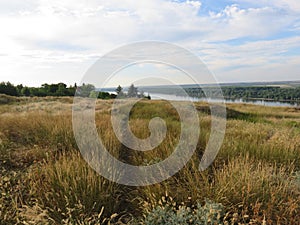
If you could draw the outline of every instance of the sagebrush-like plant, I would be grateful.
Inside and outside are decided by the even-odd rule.
[[[223,224],[222,219],[224,215],[224,208],[221,204],[206,200],[204,205],[201,205],[198,201],[196,206],[189,207],[182,203],[179,206],[171,197],[163,196],[156,207],[152,208],[152,210],[145,210],[147,211],[144,216],[144,220],[140,224],[151,225],[175,225],[179,224],[184,225],[208,225]]]

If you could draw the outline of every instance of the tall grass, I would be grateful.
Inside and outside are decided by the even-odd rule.
[[[30,194],[37,204],[44,209],[47,209],[47,216],[56,223],[61,224],[68,219],[75,220],[83,215],[88,218],[92,218],[96,213],[97,215],[103,210],[102,216],[109,216],[118,209],[118,200],[120,192],[119,188],[117,184],[109,181],[102,177],[90,168],[86,162],[82,159],[80,153],[71,151],[71,152],[62,154],[56,161],[48,163],[38,168],[32,169],[28,177],[28,185],[31,187]]]
[[[30,146],[37,145],[45,147],[53,147],[59,149],[73,149],[76,145],[73,135],[71,120],[71,114],[69,113],[56,115],[52,115],[46,112],[33,112],[22,115],[16,118],[14,114],[3,115],[0,121],[1,131],[7,138],[12,143],[16,145],[23,146]]]
[[[279,166],[275,163],[267,164],[259,160],[255,160],[248,157],[239,157],[234,160],[231,160],[221,168],[214,171],[214,176],[211,189],[213,195],[211,198],[229,207],[234,211],[238,208],[243,217],[248,216],[247,218],[254,218],[261,223],[265,218],[269,224],[281,224],[285,223],[290,224],[295,224],[299,223],[298,213],[300,209],[300,189],[294,184],[294,165]]]
[[[227,128],[223,145],[214,163],[204,172],[198,172],[199,163],[209,138],[211,118],[206,104],[197,103],[196,107],[199,111],[201,133],[195,154],[186,166],[172,177],[161,183],[142,187],[127,187],[110,182],[93,171],[82,158],[79,152],[73,135],[71,119],[71,99],[56,99],[41,99],[37,102],[6,104],[0,106],[0,153],[1,173],[0,186],[1,224],[88,224],[115,223],[122,224],[145,223],[144,218],[152,218],[145,210],[145,204],[151,205],[151,210],[159,206],[162,198],[171,197],[176,204],[191,208],[202,205],[209,199],[223,206],[225,213],[220,219],[221,223],[263,224],[299,224],[300,198],[299,176],[300,166],[300,130],[297,125],[300,120],[300,111],[292,109],[242,105],[228,105],[229,114]],[[165,140],[154,151],[140,152],[125,148],[115,135],[110,120],[110,108],[113,101],[98,101],[96,107],[96,124],[99,136],[110,153],[122,161],[135,165],[147,165],[156,163],[166,158],[172,153],[178,142],[180,133],[180,124],[177,112],[171,105],[163,101],[141,101],[131,110],[130,126],[133,133],[141,139],[149,136],[148,124],[151,118],[159,116],[165,120],[168,128]]]
[[[223,158],[228,157],[234,157],[240,155],[249,155],[249,157],[260,160],[264,160],[270,162],[284,163],[287,164],[300,161],[300,156],[299,152],[300,146],[300,131],[298,128],[282,127],[277,127],[276,122],[275,124],[255,123],[249,123],[245,121],[237,120],[230,120],[228,124],[224,142],[221,150],[218,156]]]

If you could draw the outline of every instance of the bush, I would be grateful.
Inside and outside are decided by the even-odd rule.
[[[140,223],[147,225],[175,225],[179,224],[184,225],[207,225],[222,224],[222,218],[224,215],[224,207],[220,204],[207,200],[203,206],[198,202],[197,202],[196,206],[189,207],[183,204],[177,206],[176,202],[173,202],[172,198],[169,198],[169,200],[164,200],[167,198],[163,197],[161,201],[159,201],[159,205],[153,208],[152,210],[148,211],[144,217],[144,220]]]

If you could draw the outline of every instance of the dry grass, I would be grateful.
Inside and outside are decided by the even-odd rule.
[[[177,203],[190,207],[200,202],[204,204],[206,198],[222,204],[226,212],[222,220],[231,224],[237,223],[246,224],[299,224],[300,200],[299,172],[300,168],[300,110],[288,108],[274,108],[246,105],[228,105],[229,116],[225,140],[215,162],[204,172],[198,172],[199,159],[204,150],[210,134],[210,116],[206,104],[198,103],[201,132],[196,153],[187,165],[174,176],[161,183],[144,187],[127,187],[110,182],[94,172],[80,156],[73,135],[71,119],[72,98],[38,98],[36,99],[24,99],[0,106],[0,161],[1,165],[0,176],[0,224],[93,224],[109,223],[127,224],[142,221],[145,203],[151,204],[155,207],[166,193]],[[153,164],[169,156],[178,142],[180,123],[176,112],[171,105],[161,101],[143,101],[136,105],[131,113],[130,124],[133,133],[138,137],[144,138],[149,135],[148,122],[152,117],[159,116],[166,121],[168,128],[166,139],[154,151],[141,152],[125,149],[114,134],[110,120],[110,109],[112,101],[98,100],[96,106],[96,123],[99,135],[110,153],[119,159],[135,165]]]
[[[64,153],[55,161],[49,162],[43,165],[42,167],[32,168],[27,177],[30,188],[29,195],[33,197],[30,201],[36,202],[38,206],[43,209],[47,209],[46,213],[48,218],[59,224],[63,224],[65,220],[75,220],[83,215],[88,218],[92,218],[95,214],[99,215],[100,211],[102,216],[107,216],[118,209],[119,188],[118,185],[107,180],[100,176],[88,166],[88,164],[82,159],[80,153],[71,151],[73,152]]]

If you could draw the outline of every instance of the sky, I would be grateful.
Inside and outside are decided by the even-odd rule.
[[[187,49],[200,58],[215,76],[218,82],[238,82],[300,80],[300,2],[296,0],[221,0],[217,1],[209,0],[168,1],[164,0],[124,0],[120,1],[112,0],[87,0],[83,1],[67,0],[0,0],[0,81],[9,81],[14,84],[24,84],[30,86],[39,86],[44,83],[52,83],[63,82],[69,85],[80,82],[87,70],[103,55],[120,46],[139,41],[152,40],[174,43]],[[172,70],[168,69],[163,70],[159,67],[140,66],[136,65],[137,70],[131,69],[121,72],[123,81],[126,82],[126,76],[131,75],[136,71],[148,73],[156,68],[156,73]],[[116,85],[119,80],[115,80],[111,85]],[[185,79],[181,83],[188,83]]]

